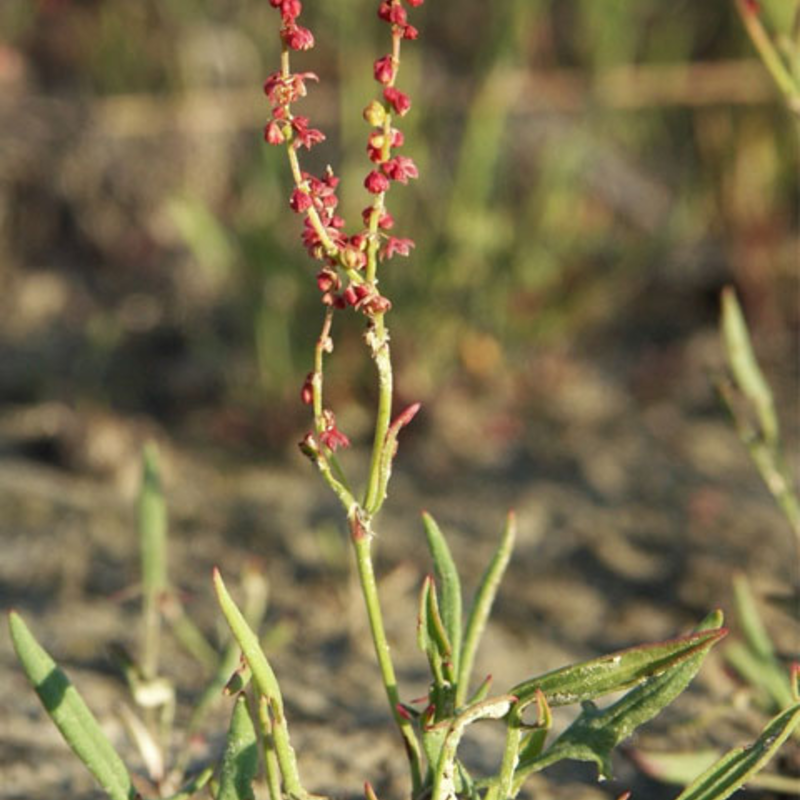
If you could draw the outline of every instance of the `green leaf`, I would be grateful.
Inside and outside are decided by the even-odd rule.
[[[720,750],[708,749],[689,752],[662,752],[642,751],[637,749],[632,755],[637,766],[648,775],[662,782],[686,786],[699,775],[709,769],[721,756]],[[747,783],[748,789],[758,789],[791,796],[800,796],[800,778],[762,772],[748,777]]]
[[[597,764],[601,777],[610,777],[611,771],[610,757],[614,748],[632,734],[634,730],[654,717],[686,688],[697,672],[709,650],[724,634],[724,628],[702,633],[716,633],[716,636],[707,636],[700,645],[695,645],[688,655],[677,661],[673,660],[656,676],[636,687],[606,709],[599,709],[591,702],[585,701],[582,713],[558,739],[543,754],[532,759],[521,759],[516,775],[515,786],[520,786],[527,776],[561,760],[568,759],[593,762]],[[710,617],[711,624],[721,625],[721,613]]]
[[[441,614],[448,639],[452,647],[452,664],[454,672],[458,675],[462,636],[462,600],[460,578],[445,538],[432,516],[426,512],[422,516],[430,551],[433,559],[435,575],[441,591]]]
[[[630,648],[595,659],[555,670],[524,682],[511,689],[511,693],[517,696],[523,706],[535,700],[537,689],[542,690],[550,706],[560,706],[593,699],[612,692],[623,690],[662,673],[699,652],[703,653],[728,633],[726,629],[717,627],[674,639]]]
[[[727,286],[722,292],[722,334],[730,369],[739,388],[754,406],[765,441],[771,448],[776,447],[779,436],[778,420],[775,412],[772,392],[757,362],[744,316],[733,289]]]
[[[800,702],[775,717],[768,723],[757,740],[749,746],[733,749],[725,755],[680,794],[677,800],[723,800],[740,788],[765,766],[800,723]]]
[[[254,800],[252,784],[258,769],[258,753],[256,732],[248,711],[246,697],[242,693],[236,698],[221,765],[217,800]]]
[[[742,678],[766,695],[770,712],[785,708],[793,704],[792,691],[788,677],[782,665],[775,655],[774,647],[761,617],[749,583],[742,573],[734,578],[734,585],[737,615],[746,643],[733,642],[725,650],[726,659]]]
[[[158,673],[161,621],[160,600],[167,588],[167,512],[161,484],[157,449],[151,442],[144,449],[142,480],[138,504],[140,545],[141,549],[143,604],[143,643],[141,663],[142,674],[145,679],[154,679]]]
[[[468,688],[477,649],[484,631],[498,590],[512,553],[516,534],[516,518],[514,512],[509,512],[501,541],[481,580],[470,610],[459,665],[457,684],[456,706],[462,706],[467,697]]]
[[[275,747],[284,781],[286,791],[298,797],[305,797],[306,793],[300,781],[295,754],[290,742],[286,722],[282,697],[276,677],[261,647],[257,637],[250,627],[228,592],[217,568],[213,572],[213,582],[220,606],[231,630],[241,649],[252,671],[254,681],[260,693],[268,699],[274,722],[274,735]]]
[[[151,443],[144,448],[143,460],[142,481],[139,497],[139,528],[142,551],[142,573],[143,589],[146,596],[163,591],[167,585],[166,547],[167,527],[167,512],[161,482],[157,448]]]
[[[10,632],[14,648],[26,674],[47,712],[70,747],[94,776],[104,791],[114,800],[134,800],[138,797],[125,766],[81,696],[65,674],[36,640],[20,616],[12,611],[9,615]]]
[[[428,659],[430,669],[433,679],[434,691],[440,690],[446,682],[443,666],[443,660],[449,658],[450,652],[450,647],[439,612],[434,582],[432,576],[426,576],[421,589],[417,628],[417,643]]]

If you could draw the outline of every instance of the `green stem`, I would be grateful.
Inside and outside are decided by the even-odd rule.
[[[400,700],[396,676],[385,631],[371,554],[372,533],[355,515],[351,519],[351,527],[361,588],[367,612],[374,646],[382,679],[391,711],[405,743],[411,770],[413,795],[416,796],[422,788],[421,757],[419,744],[410,721],[399,712]]]
[[[268,705],[268,700],[264,695],[260,695],[258,699],[259,704],[258,715],[262,731],[266,779],[270,800],[282,800],[282,795],[280,781],[280,767],[275,749],[273,725]]]
[[[374,318],[373,341],[373,354],[378,374],[378,388],[379,394],[374,436],[368,483],[364,501],[364,509],[371,517],[380,509],[384,498],[381,494],[381,468],[388,429],[391,421],[391,415],[393,388],[393,376],[388,331],[385,326],[382,313]]]

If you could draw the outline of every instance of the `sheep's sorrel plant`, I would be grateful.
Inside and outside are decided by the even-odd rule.
[[[393,374],[387,318],[392,303],[379,289],[379,270],[396,255],[408,256],[414,242],[396,235],[386,199],[393,185],[419,176],[414,161],[400,153],[404,136],[397,124],[411,109],[411,99],[398,86],[402,46],[419,36],[408,15],[424,0],[382,0],[375,4],[392,46],[372,66],[380,93],[364,110],[370,168],[363,183],[371,198],[354,233],[345,233],[345,222],[336,214],[338,179],[329,167],[320,177],[302,170],[300,154],[324,141],[324,134],[293,109],[317,75],[292,71],[291,55],[314,46],[313,34],[299,23],[301,0],[269,0],[281,17],[282,64],[264,85],[273,112],[264,138],[285,150],[294,182],[288,206],[304,219],[302,239],[311,257],[320,263],[315,275],[324,310],[312,367],[300,394],[313,413],[313,425],[300,446],[340,501],[348,527],[380,675],[401,745],[397,753],[409,763],[409,797],[415,800],[507,800],[518,795],[529,776],[563,760],[594,761],[602,778],[610,775],[612,750],[678,696],[693,678],[711,648],[725,636],[720,612],[712,612],[688,635],[627,649],[532,677],[498,694],[491,694],[489,680],[472,681],[474,658],[515,540],[515,516],[509,513],[502,538],[466,610],[459,573],[441,530],[430,514],[422,516],[434,572],[421,583],[416,639],[430,669],[429,691],[423,702],[409,702],[401,693],[386,634],[372,558],[377,518],[385,499],[400,435],[419,410],[417,403],[393,415]],[[131,800],[144,795],[188,798],[209,791],[218,800],[252,799],[257,780],[272,800],[309,798],[292,744],[281,688],[252,624],[237,606],[216,569],[212,578],[222,612],[243,656],[238,670],[226,655],[222,662],[234,675],[226,688],[236,696],[226,745],[218,763],[193,776],[180,774],[183,790],[151,783],[152,791],[131,776],[80,696],[16,613],[10,615],[13,646],[45,707],[67,741],[113,800]],[[377,373],[378,403],[366,481],[361,492],[354,488],[335,452],[350,445],[324,395],[324,367],[334,348],[334,323],[345,317],[363,322],[365,345]],[[680,795],[681,800],[717,800],[733,793],[773,755],[800,720],[795,674],[792,704],[768,724],[758,741],[725,755]],[[167,583],[152,552],[164,543],[156,496],[150,496],[153,529],[144,530],[146,574],[144,674],[151,682],[156,676],[158,621],[155,596]],[[502,728],[505,744],[491,775],[476,775],[462,759],[459,745],[470,724],[485,720]],[[549,743],[553,706],[579,705],[574,721]],[[604,708],[594,701],[613,692],[619,696]],[[364,788],[370,800],[376,795],[368,782]]]

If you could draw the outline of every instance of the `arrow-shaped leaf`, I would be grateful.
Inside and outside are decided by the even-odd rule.
[[[714,612],[701,624],[702,630],[687,640],[703,634],[717,634],[703,638],[702,644],[695,644],[688,656],[673,661],[661,672],[633,689],[606,709],[599,710],[590,702],[585,702],[583,712],[557,740],[542,754],[531,759],[521,758],[515,777],[515,787],[520,787],[527,776],[560,760],[569,759],[595,762],[598,766],[601,777],[611,777],[610,755],[613,749],[632,734],[634,730],[654,717],[686,688],[697,672],[711,647],[724,635],[725,629],[720,628],[722,617],[721,612]]]
[[[516,695],[524,706],[534,701],[538,689],[543,692],[549,705],[558,706],[591,700],[609,693],[626,689],[649,678],[659,675],[699,652],[703,652],[727,634],[727,629],[717,627],[674,639],[634,647],[584,662],[558,669],[528,680],[511,689],[510,693]]]

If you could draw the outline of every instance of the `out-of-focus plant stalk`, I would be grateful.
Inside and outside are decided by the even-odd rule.
[[[800,117],[800,74],[782,55],[771,35],[767,31],[761,18],[761,9],[757,0],[734,0],[737,10],[746,30],[762,61],[783,94],[791,111]],[[791,43],[794,59],[800,58],[800,45],[795,38]],[[800,21],[800,4],[796,3],[795,18]],[[788,4],[791,0],[785,0]]]

